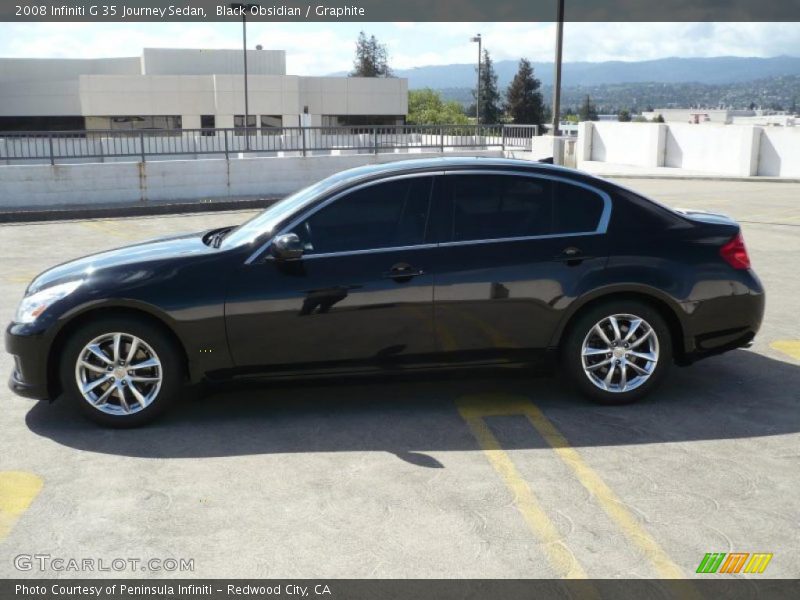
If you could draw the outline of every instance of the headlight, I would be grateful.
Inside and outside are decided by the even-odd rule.
[[[15,321],[19,323],[32,323],[52,304],[70,294],[81,285],[82,280],[77,280],[56,285],[37,292],[22,299],[16,312]]]

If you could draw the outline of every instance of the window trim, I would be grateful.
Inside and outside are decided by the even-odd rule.
[[[264,256],[275,238],[286,233],[323,208],[350,193],[385,182],[416,177],[431,177],[459,175],[500,175],[529,177],[535,179],[546,179],[584,188],[598,195],[603,201],[604,205],[597,228],[593,231],[549,234],[542,235],[441,242],[427,242],[416,245],[356,250],[304,255],[304,260],[396,251],[406,251],[414,249],[430,249],[438,247],[453,247],[494,243],[505,243],[543,239],[564,238],[607,234],[613,205],[610,195],[597,187],[561,176],[510,169],[455,169],[451,170],[429,171],[400,174],[359,183],[338,192],[319,203],[301,210],[302,214],[292,219],[248,258],[244,263],[249,265],[262,260],[270,261],[275,259],[270,255]],[[430,224],[436,188],[432,180],[428,208],[428,225]]]
[[[320,258],[324,258],[370,254],[374,254],[398,251],[407,251],[425,249],[433,249],[440,245],[436,243],[423,243],[425,244],[369,249],[332,252],[306,255],[303,255],[302,260],[310,260]]]
[[[426,235],[430,220],[433,201],[433,196],[435,188],[433,179],[446,173],[443,171],[429,171],[400,174],[372,180],[353,185],[310,207],[301,210],[300,216],[294,217],[245,261],[245,264],[251,264],[258,261],[269,248],[276,237],[288,233],[298,225],[332,203],[351,193],[383,183],[405,179],[427,177],[431,178],[426,226]],[[408,250],[414,248],[435,247],[439,244],[424,242],[416,245],[356,250],[326,253],[303,255],[303,260],[309,260],[315,257],[330,257],[393,251]],[[273,256],[267,255],[263,260],[274,260]]]
[[[503,243],[521,241],[595,235],[602,235],[607,233],[612,207],[612,202],[609,194],[593,186],[564,177],[549,174],[533,173],[515,170],[485,169],[461,169],[445,171],[444,176],[473,175],[499,175],[528,177],[534,179],[546,179],[584,188],[598,195],[603,202],[603,209],[597,226],[593,231],[548,234],[531,236],[518,236],[499,238],[487,238],[483,239],[440,242],[439,247],[454,247],[474,244]]]

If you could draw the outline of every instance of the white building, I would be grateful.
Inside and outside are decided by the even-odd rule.
[[[187,129],[240,127],[244,125],[244,71],[242,50],[162,49],[145,48],[141,57],[90,59],[60,59],[0,58],[0,131],[22,131],[84,129],[179,128]],[[306,77],[287,75],[284,50],[247,50],[249,121],[247,125],[253,127],[385,124],[402,124],[408,111],[407,80],[399,78]]]

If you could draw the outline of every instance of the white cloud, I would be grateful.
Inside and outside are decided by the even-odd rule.
[[[479,31],[494,60],[515,59],[524,56],[536,61],[552,61],[555,26],[551,23],[274,23],[254,22],[248,24],[249,47],[260,44],[269,49],[285,49],[287,53],[287,71],[296,74],[320,74],[349,70],[352,66],[355,40],[361,28],[388,45],[392,67],[403,68],[434,64],[471,63],[476,59],[476,46],[468,40]],[[800,28],[797,23],[566,23],[563,54],[566,61],[640,60],[671,56],[751,56],[800,55]],[[79,23],[1,23],[0,28],[0,56],[39,57],[139,56],[142,47],[178,47],[239,48],[241,43],[241,26],[236,23],[123,23],[101,24]]]

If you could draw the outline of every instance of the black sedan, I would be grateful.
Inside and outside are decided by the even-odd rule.
[[[64,396],[91,419],[113,427],[146,423],[171,405],[185,383],[247,376],[276,377],[529,364],[546,350],[559,357],[563,370],[581,391],[604,403],[623,404],[645,395],[663,379],[670,363],[687,364],[701,357],[748,345],[761,326],[765,293],[751,266],[738,224],[723,215],[669,209],[630,190],[574,170],[516,160],[455,158],[409,161],[363,167],[339,173],[287,197],[243,225],[151,241],[74,260],[44,272],[31,283],[6,334],[6,347],[16,360],[9,386],[17,393],[42,400]]]

